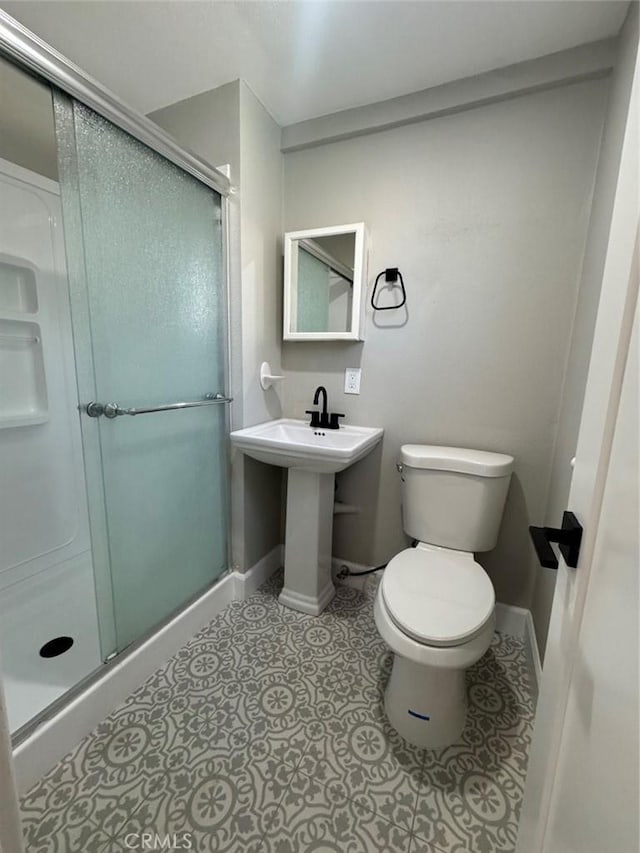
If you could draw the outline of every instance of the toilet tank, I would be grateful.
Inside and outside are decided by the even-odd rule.
[[[409,536],[422,542],[462,551],[477,552],[492,550],[496,544],[514,461],[511,455],[469,449],[427,445],[405,445],[401,448],[403,528]]]

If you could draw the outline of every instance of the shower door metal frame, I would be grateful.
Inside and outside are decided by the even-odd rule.
[[[117,96],[5,12],[0,9],[0,54],[17,63],[23,68],[35,73],[110,121],[226,198],[233,190],[228,178],[197,155],[177,143],[173,138],[147,117],[128,105]]]

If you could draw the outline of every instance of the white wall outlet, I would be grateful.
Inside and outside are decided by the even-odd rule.
[[[360,394],[361,368],[345,368],[345,375],[344,394]]]

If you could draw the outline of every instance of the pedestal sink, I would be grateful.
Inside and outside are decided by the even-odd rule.
[[[331,556],[334,492],[334,475],[367,455],[382,439],[384,429],[346,425],[337,430],[310,427],[304,420],[278,419],[233,432],[230,436],[233,446],[255,459],[270,464],[288,468],[285,550],[285,580],[280,600],[285,606],[316,616],[324,609],[335,593],[331,570]]]

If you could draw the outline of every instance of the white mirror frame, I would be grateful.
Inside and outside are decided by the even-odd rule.
[[[289,232],[284,234],[284,303],[283,340],[298,341],[356,341],[364,339],[364,308],[366,284],[366,231],[364,222]],[[297,256],[297,248],[296,241],[303,239],[312,239],[351,233],[355,234],[351,327],[349,331],[341,332],[291,332],[292,308],[295,302],[292,286],[293,281],[294,261]]]

